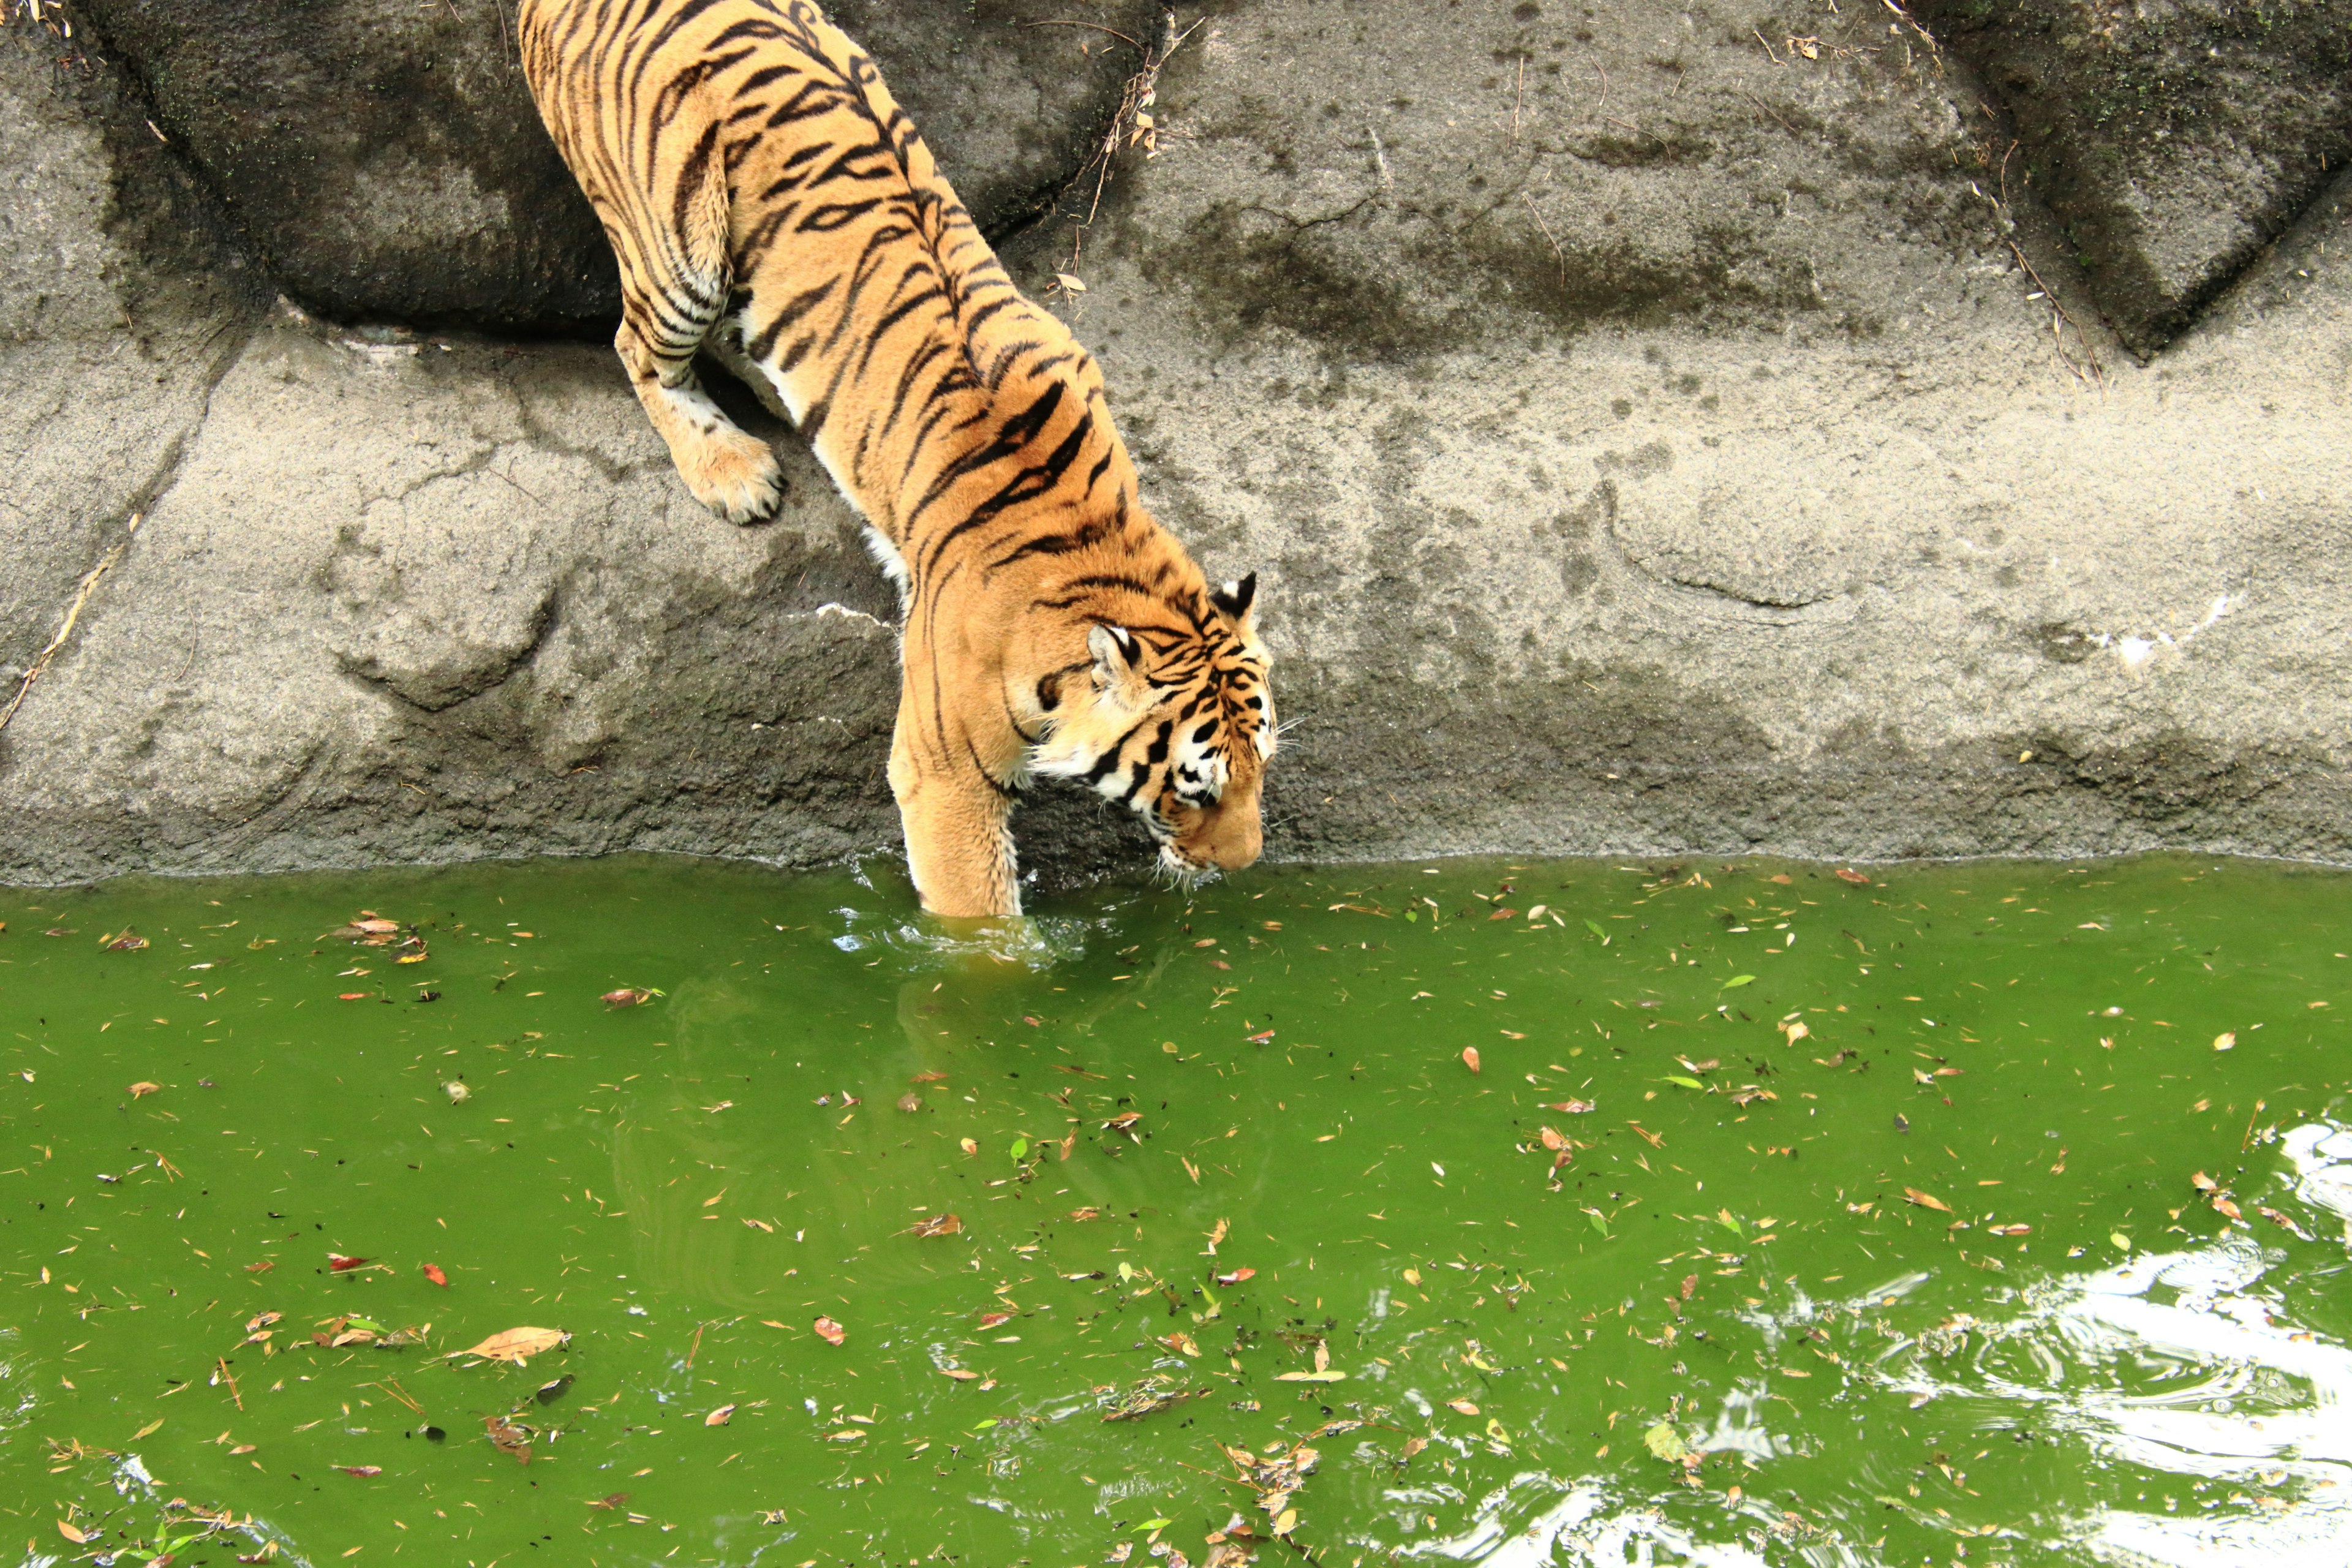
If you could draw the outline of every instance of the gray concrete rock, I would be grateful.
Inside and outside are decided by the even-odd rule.
[[[0,28],[0,379],[9,387],[11,417],[0,424],[0,706],[16,692],[33,660],[55,634],[78,582],[122,539],[128,518],[169,483],[183,447],[200,421],[210,385],[233,357],[257,304],[234,256],[215,242],[204,205],[134,111],[63,37],[22,25]]]
[[[2004,207],[1976,159],[1986,111],[1920,42],[1868,17],[1753,10],[1267,0],[1215,13],[1160,76],[1159,156],[1126,162],[1079,249],[1066,221],[1028,231],[1007,257],[1099,353],[1151,504],[1217,574],[1256,568],[1286,735],[1270,794],[1270,853],[1286,858],[1512,853],[2071,854],[2171,847],[2343,858],[2352,856],[2352,679],[2338,655],[2352,623],[2352,182],[2339,182],[2153,363],[2121,355],[2070,288],[2029,204]],[[890,847],[896,826],[882,773],[895,691],[890,594],[806,451],[773,426],[793,490],[778,523],[732,530],[690,501],[604,349],[336,329],[281,310],[241,341],[133,543],[0,742],[0,881],[638,848],[817,862]],[[1018,823],[1024,852],[1053,881],[1146,863],[1129,829],[1079,795],[1050,794]],[[95,141],[44,177],[49,203],[120,178]],[[83,468],[60,447],[19,468],[10,493],[71,489]],[[44,548],[21,531],[0,537],[0,582]],[[2020,257],[2051,278],[2088,335],[2065,329]],[[1629,165],[1651,137],[1685,153]]]
[[[2330,0],[2267,6],[2224,0],[2154,0],[2125,9],[2057,0],[1919,0],[1915,12],[1970,63],[2013,115],[2019,153],[2009,177],[2036,181],[2116,331],[2137,353],[2155,353],[2248,264],[2352,158],[2352,4]]]
[[[289,296],[334,320],[556,331],[618,319],[617,279],[600,226],[544,133],[516,60],[512,16],[506,3],[393,6],[368,0],[72,0],[152,96],[154,116],[224,205],[244,243]],[[942,158],[984,225],[1016,225],[1042,208],[1090,155],[1137,60],[1133,49],[1077,22],[1137,36],[1156,13],[1133,0],[894,0],[886,5],[854,0],[837,8],[845,25],[857,25],[912,115],[950,152]]]

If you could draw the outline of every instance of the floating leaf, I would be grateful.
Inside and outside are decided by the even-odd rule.
[[[916,1223],[910,1229],[910,1234],[918,1237],[933,1237],[957,1235],[963,1229],[963,1224],[958,1215],[950,1213],[930,1216]]]
[[[730,1403],[715,1409],[703,1418],[703,1424],[708,1427],[722,1426],[730,1424],[731,1417],[737,1407],[735,1404]]]
[[[1723,984],[1719,989],[1727,990],[1744,986],[1753,982],[1757,976],[1751,974],[1734,975]]]
[[[1276,1374],[1275,1381],[1300,1383],[1327,1384],[1345,1381],[1348,1374],[1341,1371],[1328,1368],[1320,1371],[1293,1371]]]
[[[1906,1200],[1916,1205],[1947,1213],[1952,1212],[1946,1202],[1931,1194],[1916,1188],[1906,1186],[1904,1190]]]
[[[375,1466],[335,1466],[334,1468],[347,1474],[360,1478],[371,1478],[383,1474],[382,1468]]]
[[[1222,1286],[1232,1287],[1255,1277],[1255,1271],[1253,1268],[1244,1267],[1224,1274],[1220,1274],[1213,1277],[1216,1283]]]
[[[329,1258],[331,1272],[344,1273],[365,1267],[371,1260],[363,1257],[339,1254],[331,1252]]]
[[[438,1265],[429,1262],[421,1265],[421,1272],[428,1281],[439,1287],[446,1288],[448,1284],[447,1276]]]
[[[90,1539],[89,1535],[83,1531],[66,1520],[58,1520],[57,1525],[59,1534],[75,1544],[86,1544]]]
[[[838,1346],[845,1341],[845,1330],[830,1317],[819,1316],[813,1324],[814,1331],[827,1342]]]
[[[1866,885],[1870,883],[1870,877],[1851,868],[1842,868],[1834,872],[1838,879],[1851,884]]]
[[[1696,1089],[1705,1088],[1700,1080],[1692,1078],[1670,1074],[1662,1080],[1675,1086]]]
[[[1475,1416],[1481,1413],[1479,1407],[1469,1399],[1457,1397],[1447,1402],[1448,1407],[1463,1415]]]
[[[484,1360],[510,1363],[519,1366],[525,1365],[529,1357],[560,1348],[568,1342],[570,1334],[559,1330],[527,1326],[511,1329],[493,1335],[467,1350],[451,1352],[450,1359],[459,1356],[474,1356]]]
[[[1563,1101],[1545,1103],[1541,1108],[1569,1114],[1590,1114],[1595,1108],[1595,1101],[1571,1099]]]
[[[2212,1049],[2218,1052],[2232,1050],[2236,1043],[2236,1036],[2234,1032],[2225,1032],[2215,1037],[2212,1043]]]
[[[163,1086],[153,1082],[142,1080],[128,1086],[127,1091],[134,1100],[159,1091]]]
[[[1643,1435],[1644,1444],[1655,1457],[1672,1463],[1682,1463],[1692,1457],[1692,1451],[1679,1432],[1672,1425],[1662,1423],[1648,1429]]]
[[[599,998],[610,1008],[614,1009],[641,1005],[655,998],[666,995],[664,992],[653,988],[622,987],[604,994]]]
[[[1481,1061],[1480,1055],[1475,1047],[1465,1047],[1461,1053],[1463,1062],[1474,1075],[1481,1072]]]

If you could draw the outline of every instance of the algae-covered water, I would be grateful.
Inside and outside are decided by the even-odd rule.
[[[0,893],[0,1539],[26,1563],[89,1560],[746,1564],[1358,1563],[2334,1564],[2352,1561],[2351,1132],[2345,1121],[2352,877],[2165,858],[2125,863],[1832,868],[1703,860],[1265,870],[1192,895],[1124,888],[1059,900],[1013,963],[928,932],[900,881],[637,859]]]

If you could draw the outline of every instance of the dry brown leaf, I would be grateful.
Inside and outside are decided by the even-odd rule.
[[[917,1237],[934,1237],[956,1235],[963,1230],[963,1224],[958,1215],[950,1213],[930,1216],[918,1222],[910,1227],[910,1233]]]
[[[735,1404],[730,1403],[715,1409],[704,1417],[703,1424],[708,1427],[722,1426],[730,1424],[732,1415],[737,1407]]]
[[[1481,1060],[1479,1053],[1475,1047],[1465,1047],[1462,1052],[1462,1059],[1470,1071],[1475,1075],[1481,1072]]]
[[[836,1346],[845,1342],[845,1331],[842,1326],[829,1317],[820,1316],[813,1323],[814,1331],[828,1342]]]
[[[142,1080],[128,1086],[127,1091],[134,1100],[161,1090],[162,1086],[153,1082]]]
[[[1906,1200],[1916,1205],[1946,1213],[1952,1212],[1948,1205],[1941,1199],[1916,1188],[1907,1187],[1904,1189]]]

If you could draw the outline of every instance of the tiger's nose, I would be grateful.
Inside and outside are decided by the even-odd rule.
[[[1244,791],[1230,788],[1217,805],[1205,812],[1192,832],[1177,839],[1178,852],[1195,864],[1213,866],[1223,871],[1236,871],[1254,864],[1262,853],[1262,832],[1257,791],[1254,785]]]

